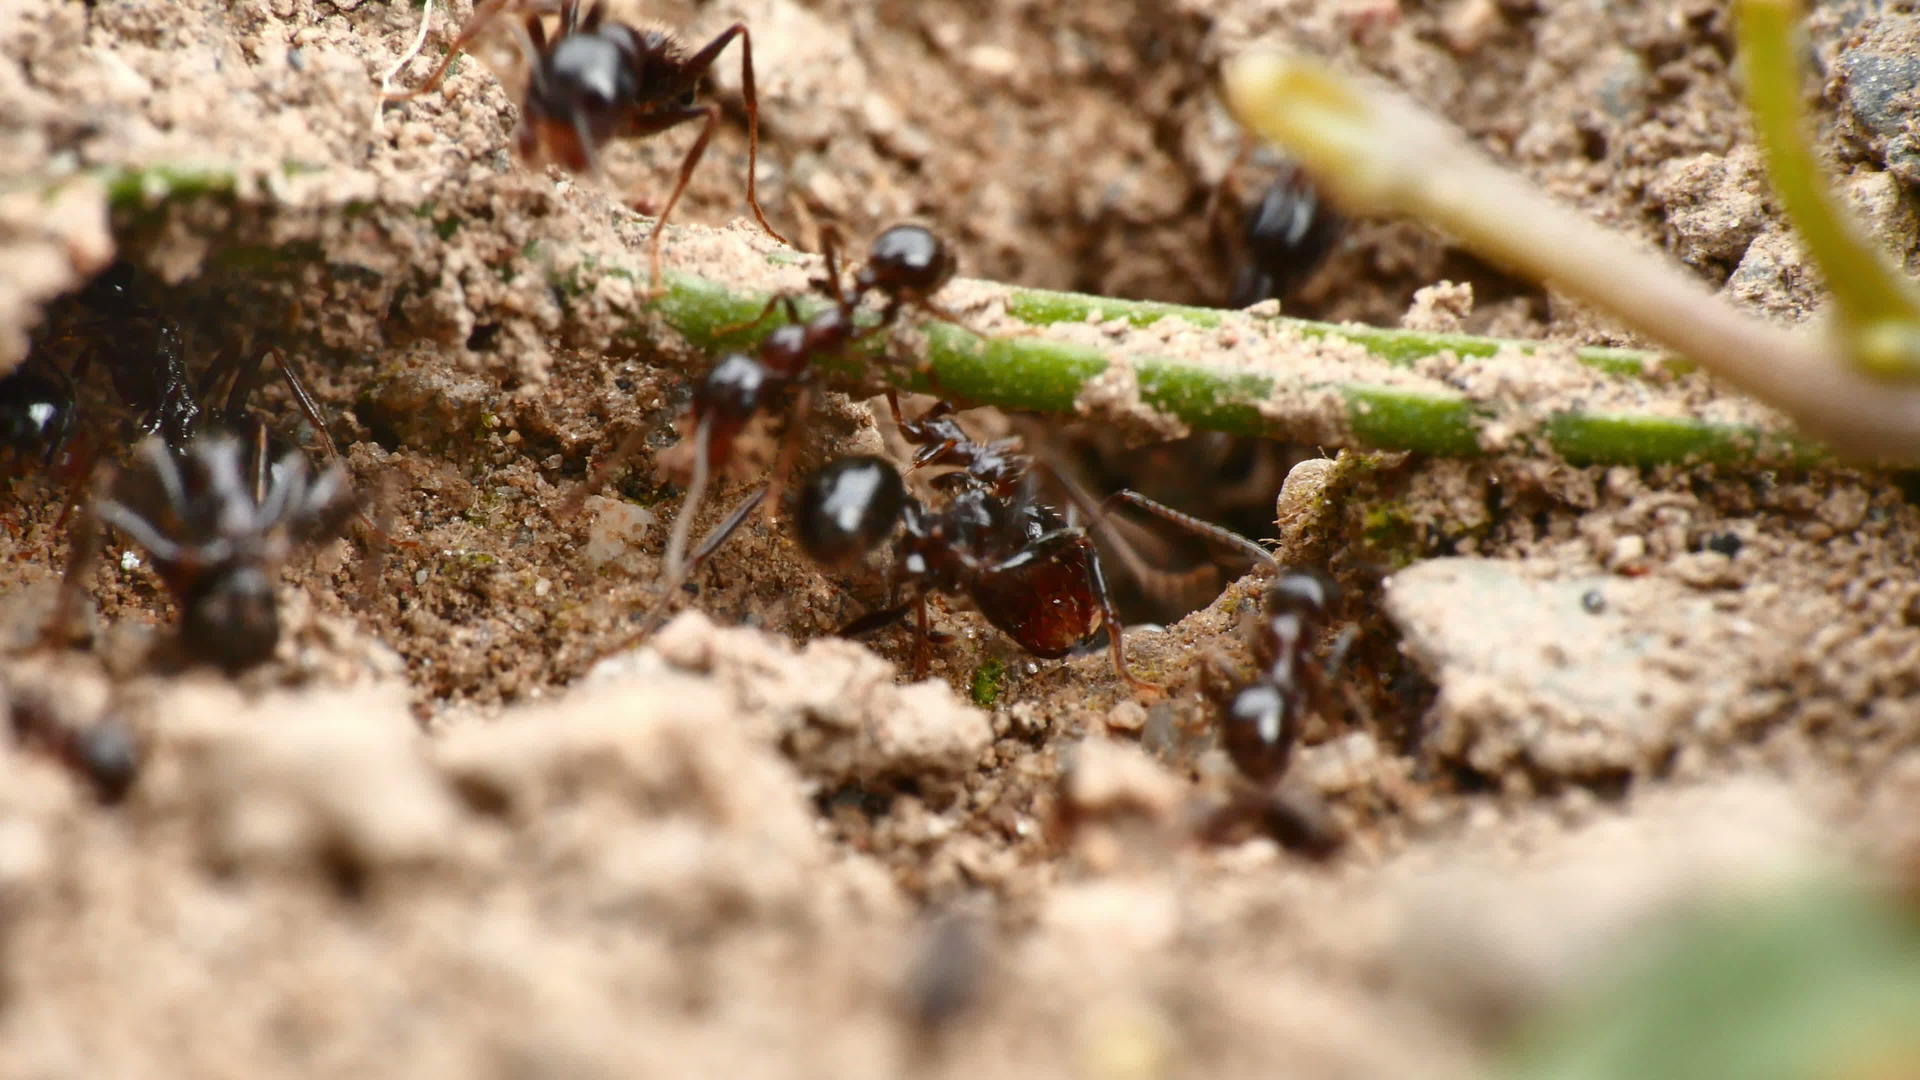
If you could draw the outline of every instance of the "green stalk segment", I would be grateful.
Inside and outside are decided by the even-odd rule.
[[[1482,456],[1481,429],[1522,415],[1526,402],[1476,401],[1457,391],[1380,385],[1359,380],[1314,381],[1215,368],[1200,362],[1137,355],[1130,358],[1142,405],[1192,428],[1256,437],[1306,439],[1328,447],[1412,451],[1460,457]],[[1099,348],[1029,336],[986,337],[937,321],[924,326],[925,352],[918,360],[890,358],[884,335],[869,339],[842,356],[821,359],[821,369],[844,384],[871,387],[876,381],[979,405],[1047,413],[1076,413],[1089,384],[1106,371],[1111,361]],[[1776,431],[1673,417],[1591,413],[1569,409],[1532,428],[1514,420],[1519,435],[1502,452],[1555,453],[1576,464],[1728,463],[1811,466],[1823,458],[1819,449]],[[780,319],[736,330],[761,312],[767,297],[737,293],[723,285],[690,275],[667,274],[668,292],[651,306],[675,331],[702,350],[752,348]],[[1097,317],[1145,325],[1168,315],[1217,326],[1223,312],[1020,288],[1009,293],[1008,310],[1029,321],[1059,323]],[[1418,334],[1285,320],[1307,334],[1345,336],[1408,365],[1428,348],[1452,348],[1465,341],[1468,355],[1487,355],[1518,343],[1459,335]],[[1643,374],[1656,358],[1623,350],[1590,350],[1589,366]],[[803,318],[819,310],[824,302],[808,296],[797,303]],[[1274,401],[1307,402],[1278,410]]]
[[[1795,49],[1801,5],[1795,0],[1739,0],[1737,35],[1745,72],[1746,101],[1765,155],[1771,185],[1832,290],[1850,359],[1869,373],[1886,378],[1920,380],[1920,297],[1836,204],[1809,142],[1810,125],[1802,107],[1802,68]]]
[[[1127,352],[1141,405],[1192,429],[1311,442],[1327,448],[1406,450],[1450,456],[1477,456],[1493,448],[1505,453],[1555,453],[1574,463],[1635,465],[1710,462],[1756,467],[1816,465],[1826,460],[1823,449],[1778,431],[1665,416],[1561,411],[1536,424],[1540,410],[1528,400],[1480,400],[1443,386],[1382,385],[1357,372],[1349,379],[1231,370],[1198,361]],[[1021,334],[986,338],[948,323],[931,323],[921,328],[922,354],[902,358],[899,335],[878,335],[818,365],[829,379],[852,390],[887,384],[1007,409],[1119,419],[1082,400],[1113,361],[1101,348]],[[627,313],[632,319],[606,346],[656,342],[661,322],[701,352],[752,348],[779,320],[771,317],[751,327],[767,296],[686,274],[668,273],[665,294]],[[1443,350],[1468,358],[1509,350],[1540,351],[1541,343],[1330,324],[1275,317],[1254,320],[1308,338],[1341,337],[1400,369]],[[1230,312],[1031,289],[1008,289],[1005,294],[1008,313],[1031,325],[1117,319],[1140,327],[1171,316],[1201,327],[1219,327]],[[123,214],[152,214],[175,200],[234,197],[234,177],[216,170],[146,169],[101,174],[112,207]],[[645,275],[622,263],[590,260],[559,268],[546,247],[529,245],[520,255],[547,266],[546,277],[562,295],[579,296],[600,274],[640,282]],[[1582,364],[1611,375],[1649,378],[1657,395],[1661,372],[1678,370],[1669,358],[1628,350],[1589,348],[1577,351]],[[270,250],[263,269],[320,261],[325,253],[299,244]],[[1515,433],[1495,447],[1482,441],[1493,427]],[[818,297],[797,300],[803,318],[821,308]],[[367,213],[365,204],[350,204],[341,213]]]
[[[1385,361],[1405,368],[1420,359],[1448,350],[1462,357],[1488,357],[1508,348],[1534,353],[1542,344],[1470,335],[1380,328],[1359,324],[1333,324],[1283,316],[1260,317],[1262,322],[1293,329],[1308,338],[1339,337],[1361,346]],[[1031,325],[1120,320],[1141,327],[1171,316],[1206,329],[1220,326],[1225,312],[1218,309],[1152,302],[1130,301],[1075,293],[1025,288],[1010,289],[1006,302],[1009,313]],[[1598,346],[1579,347],[1574,355],[1582,364],[1612,375],[1648,377],[1662,372],[1680,374],[1694,370],[1694,365],[1678,358],[1645,351]]]

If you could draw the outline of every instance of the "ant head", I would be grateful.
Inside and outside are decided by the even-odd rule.
[[[50,380],[26,373],[15,373],[0,379],[0,447],[36,455],[49,462],[67,440],[73,428],[75,403],[71,391]]]
[[[695,389],[692,407],[696,416],[710,416],[721,422],[729,420],[742,423],[758,409],[766,393],[769,376],[766,367],[756,358],[740,353],[728,353],[719,360]]]
[[[1266,590],[1264,605],[1267,614],[1297,613],[1317,616],[1325,614],[1338,600],[1339,588],[1332,580],[1315,571],[1289,571],[1275,579]]]
[[[896,468],[884,458],[862,455],[839,459],[813,474],[800,489],[793,525],[801,547],[817,562],[829,567],[845,566],[862,558],[886,540],[900,520],[906,501],[905,486]]]
[[[186,592],[181,633],[190,652],[233,673],[258,665],[270,657],[278,641],[279,627],[273,582],[264,568],[246,562],[213,567],[199,575]]]
[[[119,721],[110,718],[101,721],[78,733],[72,748],[78,764],[92,782],[101,801],[110,804],[123,798],[137,776],[140,763],[140,747],[137,739],[129,728]]]
[[[885,229],[873,242],[863,277],[871,286],[890,294],[908,293],[924,297],[937,291],[956,273],[956,258],[940,238],[921,225],[901,224]]]
[[[605,33],[573,33],[560,38],[540,59],[526,92],[520,145],[523,156],[551,160],[576,173],[592,171],[598,148],[617,134],[625,113],[639,92],[627,49],[617,36]]]

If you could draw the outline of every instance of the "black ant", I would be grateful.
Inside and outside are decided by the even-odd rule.
[[[0,448],[15,456],[37,460],[41,465],[50,466],[71,439],[76,423],[77,409],[71,384],[30,370],[18,369],[0,378]]]
[[[133,413],[139,430],[160,435],[176,447],[183,446],[199,424],[201,408],[186,369],[184,342],[178,326],[139,298],[131,265],[120,261],[99,274],[80,290],[55,302],[49,309],[46,325],[35,333],[31,352],[23,365],[0,380],[0,444],[14,454],[51,467],[74,440],[79,429],[81,385],[94,367],[104,369],[122,406]]]
[[[1277,176],[1243,220],[1240,239],[1240,265],[1230,292],[1229,307],[1244,308],[1268,299],[1286,299],[1327,259],[1345,228],[1344,218],[1327,206],[1314,183],[1297,167],[1288,165]]]
[[[182,332],[175,322],[144,301],[132,265],[119,261],[79,290],[55,303],[23,367],[0,379],[0,446],[51,465],[75,437],[85,416],[80,401],[87,374],[96,367],[104,370],[121,406],[133,415],[136,430],[159,437],[178,452],[210,426],[238,426],[246,421],[245,402],[258,387],[259,366],[224,360],[211,364],[196,382],[189,374]],[[330,462],[341,458],[311,393],[278,349],[268,348],[264,354],[275,365],[295,404],[315,432]],[[206,403],[224,389],[224,402],[210,412]]]
[[[1298,739],[1301,709],[1327,695],[1322,671],[1308,654],[1312,640],[1324,627],[1339,593],[1332,581],[1315,572],[1295,570],[1277,574],[1262,593],[1260,614],[1249,644],[1258,670],[1255,680],[1231,692],[1217,691],[1212,695],[1220,709],[1221,738],[1230,756],[1243,775],[1262,788],[1271,785],[1285,772]]]
[[[1257,553],[1272,577],[1262,593],[1259,616],[1251,631],[1250,649],[1257,668],[1253,680],[1235,687],[1214,670],[1206,693],[1216,706],[1222,745],[1247,784],[1201,824],[1202,838],[1223,842],[1250,822],[1287,848],[1320,860],[1332,856],[1347,839],[1315,792],[1281,783],[1299,739],[1302,711],[1327,699],[1326,671],[1337,667],[1351,639],[1342,637],[1324,668],[1309,653],[1313,640],[1324,630],[1340,593],[1332,580],[1312,570],[1282,570],[1264,550],[1227,530],[1175,512],[1161,514],[1203,535]]]
[[[305,454],[297,449],[271,459],[264,426],[256,426],[251,443],[227,432],[204,434],[177,451],[159,437],[150,437],[137,448],[131,466],[114,472],[77,526],[52,632],[56,640],[69,636],[85,578],[103,548],[102,526],[114,527],[146,551],[180,614],[180,641],[187,654],[235,674],[269,659],[278,642],[279,626],[274,590],[276,573],[296,546],[336,534],[356,507],[344,467],[338,463],[311,477]]]
[[[953,276],[957,263],[939,237],[921,226],[904,224],[887,228],[874,239],[866,263],[843,283],[837,233],[829,227],[823,234],[824,276],[810,280],[811,288],[830,302],[810,318],[802,321],[795,296],[785,293],[771,298],[756,318],[729,331],[752,328],[780,307],[790,320],[765,334],[753,355],[735,351],[721,356],[695,388],[686,421],[691,437],[693,464],[688,491],[669,538],[664,562],[669,593],[686,572],[684,552],[712,470],[726,468],[733,458],[736,442],[750,421],[778,403],[787,403],[788,423],[772,483],[776,503],[790,465],[795,438],[811,410],[815,359],[836,354],[891,325],[910,306],[951,321],[954,317],[930,299]],[[569,500],[569,509],[577,508],[639,445],[637,432]],[[878,320],[862,327],[856,318],[861,304],[869,293],[885,298]]]
[[[50,639],[70,638],[86,573],[101,552],[103,524],[117,528],[146,549],[182,615],[182,641],[190,654],[236,672],[271,655],[279,634],[271,577],[296,543],[335,532],[357,505],[348,492],[347,474],[311,396],[278,349],[266,350],[300,409],[321,439],[332,467],[312,478],[305,455],[296,449],[275,457],[265,421],[247,411],[247,402],[259,382],[262,364],[215,363],[196,381],[189,379],[179,327],[138,298],[130,268],[121,263],[60,306],[36,346],[32,369],[1,382],[0,413],[22,437],[16,448],[38,435],[43,459],[51,460],[72,435],[81,379],[95,363],[106,369],[118,396],[147,434],[129,467],[115,470],[77,526]]]
[[[516,136],[516,150],[528,162],[552,161],[574,173],[597,174],[600,148],[615,138],[646,138],[700,118],[706,122],[683,158],[674,186],[655,223],[649,243],[652,288],[659,290],[662,231],[712,138],[721,117],[717,105],[697,103],[698,87],[724,48],[737,37],[740,41],[742,83],[748,126],[747,200],[758,223],[774,240],[789,242],[769,224],[757,197],[758,105],[748,28],[737,21],[690,56],[670,33],[608,21],[604,0],[595,0],[583,10],[578,0],[484,0],[460,31],[442,62],[418,89],[386,95],[388,101],[406,100],[437,87],[455,58],[496,19],[509,13],[525,16],[517,34],[530,69]],[[541,17],[558,13],[559,30],[549,39]]]
[[[138,776],[142,754],[138,739],[130,727],[111,713],[81,726],[58,715],[58,709],[38,695],[8,703],[14,737],[23,745],[39,748],[88,782],[100,803],[111,805],[123,799]]]
[[[1143,498],[1134,504],[1199,536],[1246,553],[1272,577],[1262,594],[1259,619],[1252,630],[1250,647],[1258,672],[1252,681],[1230,690],[1216,672],[1208,693],[1220,711],[1221,738],[1230,758],[1245,778],[1264,789],[1283,776],[1298,740],[1301,710],[1326,698],[1326,676],[1309,654],[1312,641],[1324,629],[1340,594],[1337,585],[1325,575],[1309,570],[1283,570],[1266,549],[1232,531]],[[1348,643],[1341,642],[1327,666],[1337,667]]]

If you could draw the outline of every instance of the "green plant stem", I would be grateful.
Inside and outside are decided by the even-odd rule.
[[[947,323],[929,323],[917,337],[923,350],[907,361],[887,358],[902,339],[879,334],[845,356],[822,360],[825,375],[849,389],[889,384],[1003,408],[1127,420],[1124,409],[1108,416],[1088,388],[1118,361],[1130,366],[1142,407],[1194,429],[1312,442],[1320,446],[1474,456],[1489,452],[1554,454],[1576,463],[1655,465],[1695,462],[1750,466],[1809,465],[1824,460],[1824,451],[1782,429],[1690,419],[1676,403],[1661,404],[1662,383],[1676,366],[1657,354],[1617,349],[1583,348],[1576,354],[1586,380],[1628,380],[1645,389],[1646,412],[1558,408],[1504,394],[1476,397],[1434,380],[1416,381],[1404,369],[1445,351],[1465,358],[1545,348],[1541,343],[1321,323],[1033,289],[998,289],[1009,315],[1034,329],[985,337]],[[695,276],[668,272],[665,295],[623,312],[629,322],[614,343],[663,343],[661,325],[701,351],[751,347],[774,323],[743,332],[722,333],[760,314],[766,294]],[[1247,333],[1271,336],[1276,358],[1258,371],[1237,370],[1205,360],[1154,355],[1123,334],[1100,348],[1047,336],[1047,327],[1096,319],[1146,327],[1168,316],[1207,329],[1240,318]],[[121,213],[153,214],[170,199],[235,198],[236,184],[216,170],[125,170],[106,178],[111,205]],[[1317,342],[1341,339],[1403,374],[1391,384],[1380,382],[1380,369],[1342,373],[1321,363],[1313,377],[1290,370],[1285,352],[1287,338]],[[561,265],[545,252],[536,258],[550,284],[564,295],[580,295],[598,274],[644,282],[641,266],[585,260]],[[292,266],[323,259],[308,243],[277,249]],[[256,272],[264,272],[275,252],[255,248]],[[818,309],[818,300],[806,300],[802,314]]]
[[[1821,450],[1787,433],[1751,425],[1722,424],[1681,417],[1560,409],[1534,425],[1525,421],[1530,402],[1472,397],[1436,383],[1431,387],[1385,385],[1359,377],[1326,379],[1227,370],[1199,361],[1135,354],[1127,358],[1139,385],[1140,403],[1195,429],[1294,440],[1308,427],[1321,445],[1380,450],[1411,450],[1466,458],[1487,452],[1481,436],[1491,427],[1504,424],[1519,432],[1509,452],[1554,454],[1576,463],[1648,465],[1691,462],[1764,465],[1810,465],[1822,459]],[[906,389],[931,390],[969,403],[1040,412],[1075,413],[1091,384],[1115,361],[1101,349],[1037,336],[984,337],[947,323],[924,327],[925,349],[917,365],[885,362],[880,344],[820,362],[827,373],[858,383],[875,377]],[[718,331],[755,317],[767,299],[700,278],[669,273],[667,293],[652,305],[671,327],[699,348],[745,347],[761,332],[721,336]],[[1093,311],[1145,325],[1164,317],[1188,317],[1199,325],[1217,325],[1226,312],[1032,290],[1009,290],[1008,307],[1044,322],[1069,320],[1073,311]],[[1398,365],[1434,336],[1287,320],[1322,337],[1345,337]],[[1590,363],[1641,371],[1655,361],[1651,355],[1600,349]],[[1334,415],[1303,416],[1273,409],[1274,401],[1324,402]],[[1497,339],[1463,338],[1479,350]]]
[[[1794,29],[1802,6],[1795,0],[1741,0],[1737,5],[1737,36],[1745,73],[1745,99],[1764,153],[1772,186],[1832,292],[1850,358],[1865,370],[1880,377],[1920,379],[1920,299],[1876,246],[1867,240],[1834,201],[1808,139],[1810,126],[1801,102],[1801,67],[1796,57]]]
[[[1396,95],[1364,86],[1308,59],[1252,54],[1229,63],[1224,78],[1228,103],[1246,125],[1295,153],[1335,198],[1359,212],[1411,215],[1445,229],[1477,253],[1561,288],[1789,415],[1804,431],[1851,458],[1908,464],[1920,462],[1920,388],[1888,383],[1836,358],[1826,338],[1776,328],[1727,305],[1684,270],[1554,203],[1548,196],[1476,150],[1455,129]]]

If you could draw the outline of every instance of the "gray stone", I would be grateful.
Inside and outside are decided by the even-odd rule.
[[[1738,705],[1755,677],[1789,662],[1787,642],[1754,633],[1748,621],[1721,609],[1714,593],[1688,588],[1668,579],[1595,575],[1547,581],[1527,576],[1524,563],[1452,557],[1420,563],[1391,577],[1385,591],[1385,610],[1404,635],[1402,648],[1435,682],[1440,692],[1427,719],[1427,748],[1488,775],[1501,775],[1517,765],[1533,773],[1578,779],[1644,771],[1686,742],[1721,740],[1739,727]]]

